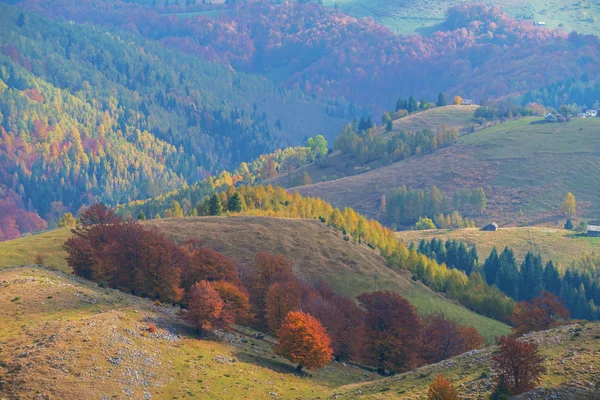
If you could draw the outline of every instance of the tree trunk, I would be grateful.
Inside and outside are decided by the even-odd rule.
[[[298,364],[297,368],[296,366],[296,371],[299,372],[301,372],[303,367],[301,364]]]

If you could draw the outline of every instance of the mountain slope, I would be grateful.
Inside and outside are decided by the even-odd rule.
[[[235,217],[206,217],[175,219],[166,219],[147,221],[146,225],[157,229],[176,242],[183,243],[190,239],[196,239],[239,262],[252,265],[256,254],[261,251],[283,254],[294,262],[294,268],[299,275],[310,281],[322,278],[337,291],[352,297],[375,289],[390,290],[400,293],[416,306],[420,313],[424,314],[439,311],[462,324],[473,326],[489,341],[499,334],[508,332],[508,326],[475,313],[446,299],[418,282],[413,281],[408,271],[395,271],[386,266],[385,260],[367,246],[355,244],[351,241],[345,241],[342,234],[317,221],[255,217]]]
[[[483,222],[493,218],[502,224],[516,225],[517,221],[536,223],[549,222],[560,218],[559,206],[567,192],[572,191],[579,202],[579,214],[593,219],[600,211],[600,175],[592,173],[600,161],[600,136],[596,134],[600,126],[600,119],[575,119],[567,123],[530,125],[534,119],[525,118],[484,129],[461,137],[456,145],[419,157],[415,157],[356,176],[295,188],[301,195],[320,197],[338,207],[351,207],[370,217],[380,216],[380,202],[381,196],[402,185],[418,188],[436,186],[450,198],[455,190],[483,187],[488,201]],[[518,216],[521,209],[524,214],[523,218]]]
[[[265,78],[235,72],[174,50],[168,50],[154,42],[126,32],[58,21],[28,13],[23,15],[19,9],[0,3],[0,195],[0,211],[15,215],[13,209],[30,211],[34,214],[0,222],[5,238],[15,237],[19,233],[43,228],[34,217],[36,212],[52,226],[64,211],[76,212],[82,205],[97,201],[115,204],[156,196],[257,157],[278,147],[302,143],[305,137],[321,131],[326,134],[336,132],[346,119],[329,116],[325,111],[336,108],[315,99],[306,99],[299,90],[281,91]]]

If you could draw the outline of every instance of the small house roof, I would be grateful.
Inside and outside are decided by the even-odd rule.
[[[588,225],[588,232],[600,232],[600,226],[596,225]]]

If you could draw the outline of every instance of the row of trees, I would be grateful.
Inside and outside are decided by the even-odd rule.
[[[82,214],[71,238],[66,241],[64,246],[68,254],[67,260],[75,274],[136,295],[183,305],[182,316],[196,328],[204,332],[219,328],[226,329],[234,323],[250,325],[278,335],[279,341],[277,352],[303,367],[318,368],[328,362],[332,357],[360,362],[375,366],[382,372],[402,371],[424,363],[432,363],[481,346],[484,340],[474,328],[461,326],[439,314],[430,315],[421,320],[412,305],[398,294],[378,291],[357,296],[358,304],[346,297],[335,293],[323,281],[312,285],[296,277],[290,261],[281,255],[258,253],[253,267],[241,268],[225,256],[196,242],[189,242],[180,247],[157,232],[145,229],[138,222],[121,220],[114,211],[96,203]]]
[[[375,162],[387,164],[402,160],[415,155],[430,153],[440,148],[446,147],[455,143],[458,137],[458,132],[454,129],[443,127],[436,132],[428,128],[414,132],[400,132],[390,136],[376,134],[376,126],[368,127],[353,123],[344,127],[335,140],[333,148],[353,157],[355,162],[360,166]]]
[[[385,219],[387,223],[402,226],[413,225],[422,217],[426,217],[432,220],[438,228],[458,228],[472,225],[471,221],[463,219],[458,212],[461,207],[468,211],[467,206],[479,212],[485,210],[487,199],[482,188],[471,190],[466,189],[455,192],[453,198],[454,210],[451,210],[444,194],[435,186],[435,185],[430,188],[419,189],[403,186],[394,190],[387,195],[385,200]]]

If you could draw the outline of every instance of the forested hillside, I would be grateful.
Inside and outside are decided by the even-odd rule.
[[[585,73],[593,80],[598,76],[599,49],[597,37],[551,30],[511,18],[499,8],[480,4],[457,5],[449,9],[434,33],[427,37],[419,35],[400,36],[368,19],[357,19],[312,2],[287,2],[279,4],[265,1],[248,2],[242,1],[218,5],[208,4],[148,2],[23,0],[19,4],[25,8],[72,20],[120,27],[159,41],[166,47],[177,48],[205,59],[248,72],[264,74],[287,87],[300,87],[306,94],[341,96],[380,112],[389,107],[398,94],[432,97],[443,91],[479,100],[532,90],[571,77],[578,79]]]
[[[331,118],[324,112],[331,107],[306,99],[298,90],[279,90],[266,79],[236,72],[163,47],[136,35],[89,26],[56,21],[20,11],[0,2],[0,238],[10,238],[51,225],[66,211],[76,212],[81,206],[97,201],[115,204],[159,195],[189,182],[195,182],[216,171],[232,167],[279,147],[302,142],[305,136],[314,132],[335,132],[345,119]],[[310,121],[303,121],[305,115],[311,115]]]

